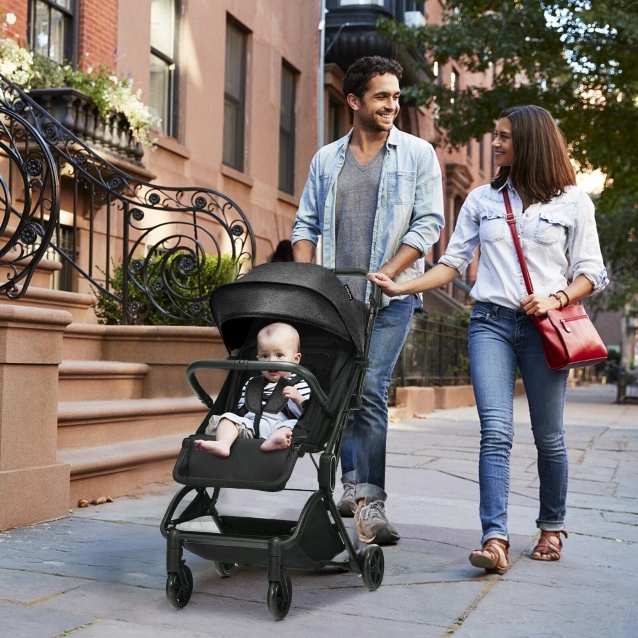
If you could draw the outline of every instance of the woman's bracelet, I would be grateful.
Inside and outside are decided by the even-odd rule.
[[[560,290],[555,293],[553,293],[549,296],[553,297],[558,300],[560,305],[558,309],[562,309],[570,303],[570,299],[568,295],[565,291],[566,290]],[[560,296],[562,293],[565,297],[565,302]]]
[[[566,292],[565,290],[561,290],[556,293],[557,294],[562,294],[564,295],[566,300],[564,304],[564,306],[568,306],[570,304],[570,300],[569,296]]]

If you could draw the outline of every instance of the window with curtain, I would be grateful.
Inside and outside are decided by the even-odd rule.
[[[230,18],[227,23],[226,36],[225,82],[224,107],[223,163],[239,171],[244,171],[244,154],[246,91],[246,67],[248,40],[248,31],[242,28],[240,24]]]
[[[151,40],[150,63],[150,83],[149,106],[152,114],[161,120],[160,130],[168,136],[177,137],[177,53],[178,45],[177,38],[180,0],[152,0],[151,7]]]
[[[76,34],[77,0],[29,0],[29,20],[28,39],[31,50],[49,58],[60,64],[67,62],[75,62],[77,38]]]
[[[279,190],[294,195],[295,169],[295,128],[296,72],[283,61],[281,73],[280,141],[279,158]]]

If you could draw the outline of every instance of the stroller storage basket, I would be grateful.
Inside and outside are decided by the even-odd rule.
[[[363,575],[364,584],[371,590],[379,588],[383,575],[383,552],[374,544],[358,554],[333,500],[337,462],[349,413],[356,404],[366,370],[369,340],[381,296],[376,286],[369,307],[351,298],[332,271],[313,264],[275,263],[257,267],[235,282],[221,287],[211,294],[211,310],[229,355],[227,361],[198,361],[189,366],[186,377],[196,395],[211,409],[194,434],[185,438],[173,472],[174,480],[184,485],[171,502],[160,527],[167,540],[167,598],[176,609],[186,606],[193,590],[193,577],[183,558],[184,549],[214,563],[217,573],[228,577],[238,563],[267,567],[269,584],[267,600],[270,613],[277,619],[285,617],[291,604],[292,588],[287,569],[317,570],[332,564]],[[260,439],[236,439],[229,457],[216,456],[196,449],[194,440],[215,438],[205,433],[210,417],[234,410],[246,380],[264,370],[279,370],[301,376],[310,388],[310,398],[293,431],[291,445],[285,449],[263,452]],[[300,457],[319,454],[316,464],[318,486],[301,510],[298,520],[229,516],[217,510],[220,489],[232,488],[274,492],[284,490]],[[256,337],[262,326],[279,321],[291,324],[300,334],[301,363],[256,362]],[[216,400],[212,399],[197,379],[196,372],[206,369],[229,371]],[[208,532],[196,526],[208,520]],[[186,506],[182,513],[176,517],[177,508]],[[345,558],[335,560],[345,550]]]

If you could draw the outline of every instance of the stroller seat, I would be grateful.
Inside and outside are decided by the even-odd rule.
[[[167,541],[167,598],[176,609],[186,606],[193,589],[192,574],[182,558],[184,549],[213,562],[218,573],[227,577],[237,564],[261,565],[268,568],[268,609],[277,620],[285,616],[290,606],[292,588],[287,568],[316,570],[331,564],[362,575],[365,584],[371,590],[379,588],[383,575],[383,552],[375,544],[357,552],[336,507],[333,497],[338,459],[349,412],[357,403],[366,369],[369,342],[380,294],[373,295],[369,311],[363,303],[352,299],[331,270],[312,264],[274,263],[258,266],[236,282],[221,287],[211,294],[211,310],[230,357],[225,361],[198,361],[187,367],[187,378],[195,393],[211,409],[194,434],[185,439],[173,472],[175,481],[185,486],[171,501],[160,528]],[[310,400],[294,428],[290,448],[263,453],[260,439],[236,439],[229,457],[220,457],[195,449],[194,440],[215,438],[204,433],[211,416],[235,410],[244,384],[250,377],[272,367],[304,377],[311,390]],[[264,491],[283,491],[299,458],[310,455],[317,470],[318,487],[305,504],[297,521],[225,516],[216,511],[220,490],[228,488]],[[300,334],[301,364],[256,362],[256,338],[261,327],[279,320],[293,325]],[[195,374],[202,369],[222,369],[230,371],[214,402],[198,381]],[[219,529],[218,533],[179,529],[179,525],[208,515]],[[191,491],[196,495],[179,516],[174,515],[179,505]],[[333,562],[345,550],[348,559]]]
[[[291,475],[300,453],[322,451],[330,430],[331,411],[322,410],[311,395],[309,404],[293,430],[293,443],[289,449],[266,452],[261,451],[260,446],[263,441],[259,439],[237,439],[233,445],[233,453],[228,457],[218,457],[196,449],[193,443],[196,439],[214,440],[214,436],[205,434],[205,429],[211,416],[225,412],[227,403],[218,400],[200,426],[197,432],[183,441],[181,451],[173,472],[174,480],[179,483],[199,487],[211,487],[278,491],[284,488]],[[301,337],[302,368],[310,372],[324,392],[343,391],[339,378],[343,367],[348,361],[348,345],[343,343],[341,339],[328,335],[318,335],[316,330],[300,324],[294,324]],[[249,360],[256,359],[256,333],[268,322],[256,321],[251,328],[242,354]],[[231,405],[236,406],[243,383],[252,375],[247,373],[240,377],[240,383],[233,384],[228,389]]]

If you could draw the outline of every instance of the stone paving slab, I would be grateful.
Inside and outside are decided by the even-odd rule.
[[[88,580],[76,579],[44,574],[39,574],[36,581],[33,577],[33,573],[25,571],[5,569],[0,569],[0,601],[15,603],[22,605],[31,605],[40,603],[92,582]]]
[[[66,633],[91,621],[91,618],[72,613],[60,612],[42,607],[27,607],[0,601],[0,625],[4,638],[56,638],[67,635]]]

